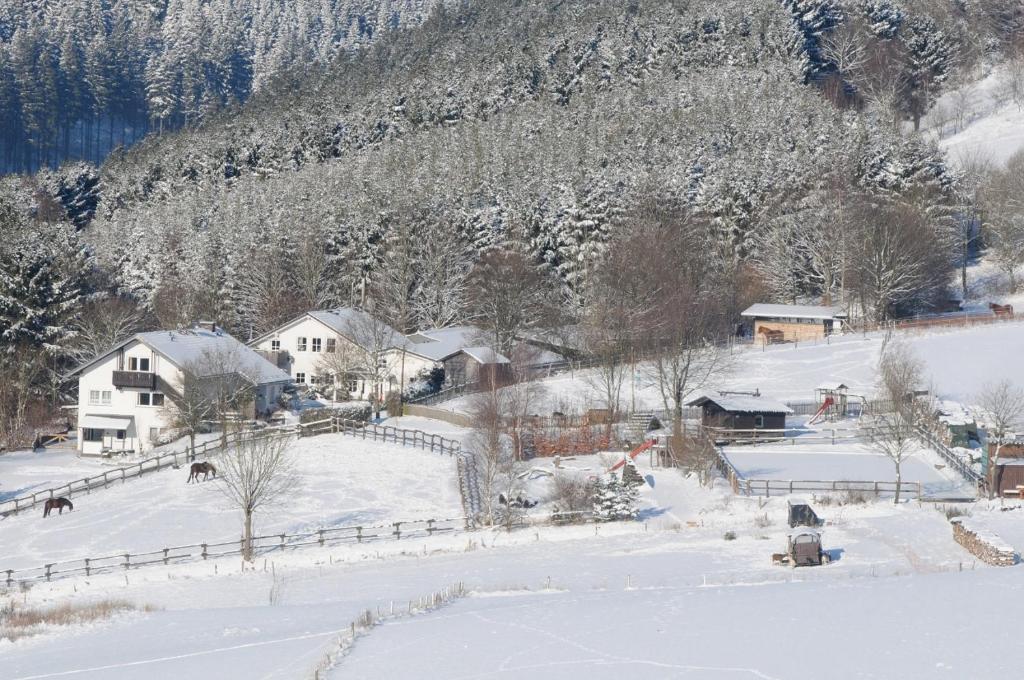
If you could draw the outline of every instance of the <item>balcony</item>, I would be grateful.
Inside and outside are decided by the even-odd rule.
[[[112,378],[113,386],[119,388],[128,388],[155,389],[156,381],[156,374],[151,372],[123,371],[114,371]]]

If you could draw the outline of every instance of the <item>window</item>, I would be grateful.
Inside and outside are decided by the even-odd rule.
[[[150,372],[150,358],[129,357],[129,371],[142,372]]]
[[[387,358],[385,357],[379,357],[377,361],[377,364],[378,368],[385,369],[387,368]]]
[[[326,347],[325,351],[328,353],[336,353],[336,339],[332,338],[328,338],[326,341]]]
[[[308,381],[310,385],[314,385],[317,384],[318,379],[316,375],[310,375]]]
[[[160,393],[139,392],[138,397],[138,404],[141,406],[151,406],[158,407],[164,405],[164,395]]]
[[[103,435],[103,429],[83,428],[83,441],[97,442],[102,441]]]
[[[755,415],[754,420],[755,428],[764,428],[764,415]]]
[[[126,437],[126,431],[124,430],[117,430],[116,433],[116,439],[120,440],[124,440]]]
[[[306,374],[303,372],[297,372],[295,375],[295,382],[301,384],[305,384],[306,380]]]
[[[307,351],[307,337],[297,337],[297,351],[303,351],[301,352]]]
[[[312,338],[312,352],[321,352],[322,348],[322,338]]]
[[[356,393],[358,390],[358,380],[354,379],[346,380],[346,388],[349,393],[352,394]]]
[[[274,339],[276,340],[271,340],[271,351],[280,351],[281,347],[281,341],[278,339]]]
[[[89,405],[98,405],[109,406],[111,403],[112,392],[108,390],[90,390],[89,395]]]

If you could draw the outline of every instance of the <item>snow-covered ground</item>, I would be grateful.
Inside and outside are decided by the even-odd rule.
[[[219,482],[212,480],[198,484],[186,484],[188,470],[164,470],[74,498],[74,511],[43,519],[41,509],[0,520],[0,569],[35,567],[47,562],[157,549],[178,545],[236,540],[240,533],[241,515],[219,490]],[[438,453],[351,438],[338,433],[293,441],[289,450],[299,486],[288,502],[255,514],[255,532],[297,532],[323,527],[373,525],[402,520],[457,518],[462,515],[454,458]]]
[[[1012,100],[1007,82],[1008,74],[1005,66],[998,66],[979,79],[943,94],[931,111],[922,121],[922,131],[938,142],[941,148],[945,149],[953,163],[962,166],[976,159],[985,159],[996,165],[1004,165],[1011,156],[1024,148],[1024,107]]]
[[[878,356],[884,337],[879,333],[849,335],[835,338],[828,344],[779,345],[766,348],[737,348],[729,372],[715,387],[723,389],[759,389],[766,395],[785,401],[809,402],[815,400],[815,388],[825,381],[841,381],[850,386],[853,394],[869,395],[873,393]],[[930,382],[939,397],[971,404],[987,382],[1004,378],[1024,385],[1024,325],[1014,322],[997,324],[900,332],[898,336],[925,362]],[[544,392],[536,404],[536,413],[548,414],[553,411],[578,412],[603,405],[592,368],[553,376],[542,381]],[[640,364],[630,386],[628,376],[621,395],[621,408],[662,409],[663,402],[649,367]],[[469,408],[472,395],[439,404],[439,408],[462,412]]]
[[[824,544],[838,560],[824,568],[794,570],[771,565],[770,556],[786,544],[786,500],[734,497],[723,488],[705,489],[671,469],[651,469],[641,455],[640,470],[654,482],[643,490],[643,522],[478,532],[364,545],[341,545],[277,553],[243,573],[234,558],[39,583],[16,597],[28,605],[116,598],[158,609],[0,645],[0,677],[22,680],[61,677],[118,679],[143,677],[238,678],[305,678],[349,623],[367,608],[387,610],[460,580],[480,595],[438,611],[369,631],[334,671],[332,677],[501,677],[516,668],[527,677],[599,677],[617,667],[620,677],[676,677],[689,666],[758,668],[765,677],[787,677],[793,650],[804,647],[804,623],[823,654],[847,639],[887,650],[873,621],[901,620],[904,643],[886,653],[909,678],[949,666],[952,678],[975,662],[977,645],[954,646],[933,629],[936,620],[987,621],[991,630],[1011,630],[1010,609],[990,606],[1014,597],[1019,582],[980,564],[953,541],[945,516],[929,505],[879,503],[815,506],[825,520]],[[347,465],[337,477],[324,473],[339,451],[330,448],[307,453],[321,458],[322,489],[343,483],[332,495],[341,512],[348,494],[361,493],[358,482],[341,479],[359,472]],[[846,655],[827,669],[833,677],[883,677],[890,667],[869,656]],[[419,452],[376,446],[380,455],[350,451],[381,466]],[[1001,596],[975,598],[992,610],[980,611],[962,593],[985,593],[998,586]],[[67,542],[92,543],[91,526],[63,536]],[[941,643],[942,656],[920,660],[930,642]],[[173,532],[180,507],[156,525]],[[590,457],[565,462],[583,469],[601,460]],[[735,645],[752,649],[739,658],[721,652]],[[303,440],[302,445],[331,444],[331,436]],[[403,497],[409,489],[387,487],[388,498]],[[178,487],[163,485],[154,490],[171,498]],[[34,523],[50,533],[66,516],[48,524]],[[212,482],[188,490],[212,493]],[[707,672],[691,668],[689,677],[707,677]],[[461,645],[441,637],[459,634]],[[551,614],[533,612],[548,603]],[[982,677],[996,667],[981,665]]]
[[[993,612],[993,604],[1024,598],[1024,583],[1018,575],[993,570],[968,574],[946,574],[894,579],[715,587],[645,586],[626,590],[621,582],[594,590],[507,592],[474,596],[433,613],[388,623],[355,646],[330,677],[411,679],[431,677],[551,680],[569,678],[596,680],[684,678],[768,679],[822,676],[833,678],[993,678],[1018,672],[1018,656],[993,650],[1017,648],[1017,634],[1011,630],[993,630],[992,624],[1012,618]],[[978,621],[987,621],[986,645],[976,644]]]

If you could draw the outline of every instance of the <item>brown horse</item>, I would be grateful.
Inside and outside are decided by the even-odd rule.
[[[758,328],[758,333],[765,336],[765,344],[773,344],[785,342],[785,336],[783,331],[779,330],[774,330],[764,326]]]
[[[1006,305],[1002,305],[994,303],[989,303],[990,310],[992,310],[996,317],[1013,317],[1014,313],[1013,306],[1008,304]]]
[[[192,481],[199,482],[199,473],[204,475],[203,481],[207,480],[211,474],[216,478],[217,470],[210,462],[198,462],[192,464],[190,468],[190,474],[187,483],[191,483]]]
[[[58,509],[58,514],[62,514],[63,509],[66,507],[71,511],[73,510],[73,504],[69,499],[62,497],[48,499],[44,504],[44,518],[49,516],[52,509]]]

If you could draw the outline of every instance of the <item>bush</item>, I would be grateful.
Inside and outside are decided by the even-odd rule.
[[[440,391],[444,383],[445,377],[445,372],[443,366],[429,369],[423,369],[413,377],[407,389],[405,390],[404,397],[406,401],[414,400],[435,394]]]
[[[554,492],[552,500],[554,504],[554,512],[553,521],[561,523],[581,522],[584,518],[583,513],[592,509],[594,502],[595,487],[592,482],[580,476],[564,473],[556,473],[554,480]],[[580,513],[566,516],[558,513]]]
[[[343,403],[337,406],[303,410],[300,415],[300,423],[308,423],[323,420],[333,417],[339,417],[346,420],[368,423],[373,413],[369,402],[359,401]]]
[[[732,541],[737,539],[737,534],[733,531],[727,531],[723,536],[724,540],[728,541]]]

